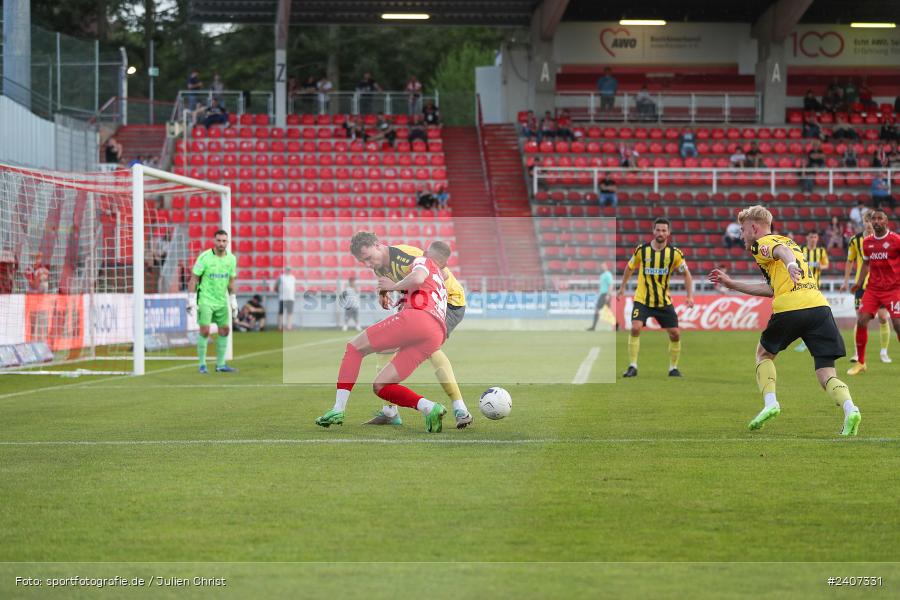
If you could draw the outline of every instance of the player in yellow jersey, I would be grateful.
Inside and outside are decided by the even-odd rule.
[[[776,398],[776,372],[774,360],[778,353],[787,348],[799,337],[804,341],[813,357],[817,379],[830,398],[843,408],[844,418],[841,436],[856,435],[861,418],[859,409],[854,404],[847,385],[836,377],[835,360],[846,355],[844,343],[833,317],[830,307],[813,279],[800,247],[789,238],[771,233],[772,215],[764,206],[756,205],[743,210],[738,216],[745,245],[756,261],[765,278],[765,283],[737,281],[716,268],[709,275],[709,281],[746,294],[773,298],[772,308],[773,313],[766,328],[761,335],[756,354],[756,379],[764,400],[765,407],[747,426],[752,430],[760,429],[769,420],[780,414],[780,406]]]
[[[817,287],[821,287],[821,272],[830,266],[826,249],[822,247],[818,246],[819,236],[818,232],[814,230],[808,233],[806,237],[806,244],[801,247],[804,258],[809,266],[810,274],[816,283]],[[805,343],[801,341],[799,345],[794,348],[798,353],[807,350]]]
[[[855,264],[854,284],[858,282],[864,259],[862,246],[863,238],[874,235],[874,231],[871,221],[871,212],[865,212],[864,217],[864,232],[854,235],[851,239],[849,244],[847,261],[845,267],[844,279],[839,291],[846,292],[849,288],[850,272]],[[888,349],[891,336],[891,325],[887,310],[883,307],[876,313],[880,323],[880,358],[883,363],[891,363],[892,361],[888,354]],[[868,274],[866,279],[858,288],[855,293],[855,309],[858,313],[868,280]],[[854,356],[850,359],[850,363],[858,363],[858,358],[854,352]],[[857,325],[854,324],[854,339]]]
[[[668,332],[670,360],[668,375],[672,377],[682,377],[677,365],[681,350],[680,331],[677,317],[669,292],[669,280],[673,273],[683,274],[687,297],[686,306],[693,307],[693,286],[691,274],[680,249],[668,244],[671,225],[668,219],[659,218],[654,221],[653,239],[638,246],[627,264],[617,294],[617,298],[622,298],[627,283],[632,273],[638,271],[638,282],[634,297],[630,335],[628,339],[628,349],[630,364],[622,377],[634,377],[638,375],[637,364],[641,332],[648,318],[652,317]]]
[[[406,245],[397,245],[389,246],[380,242],[375,234],[368,232],[358,232],[352,237],[350,249],[353,256],[367,267],[372,269],[377,276],[387,277],[396,283],[402,280],[411,272],[415,258],[424,255],[423,251],[417,247]],[[465,311],[465,293],[463,288],[446,266],[450,251],[450,247],[441,242],[434,242],[429,249],[429,255],[439,266],[445,279],[444,285],[448,293],[448,299],[446,316],[447,338],[464,317]],[[457,429],[465,428],[473,422],[473,418],[464,401],[449,360],[443,350],[439,350],[428,358],[439,382],[452,403]],[[396,406],[386,405],[366,424],[380,425],[389,424],[400,425],[401,421]],[[390,308],[390,297],[386,292],[379,297],[383,308]]]

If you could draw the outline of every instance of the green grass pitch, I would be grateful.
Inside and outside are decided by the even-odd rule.
[[[282,336],[272,333],[239,335],[236,339],[238,374],[199,376],[190,363],[149,363],[146,377],[62,379],[12,376],[0,377],[0,597],[98,597],[96,587],[17,587],[15,577],[178,577],[188,579],[189,588],[156,585],[108,592],[111,597],[155,597],[452,598],[547,598],[822,597],[830,593],[828,577],[883,577],[869,597],[896,596],[900,581],[900,477],[899,366],[877,363],[877,335],[870,343],[870,372],[847,381],[864,417],[857,440],[838,439],[842,415],[815,383],[810,355],[787,350],[777,361],[782,415],[756,433],[745,426],[761,407],[752,369],[757,333],[685,332],[680,381],[666,378],[666,338],[656,331],[642,337],[639,378],[598,384],[570,385],[588,348],[605,339],[595,370],[619,374],[627,363],[624,335],[591,337],[589,333],[540,334],[578,352],[546,351],[527,385],[516,353],[527,353],[520,334],[492,333],[493,347],[477,341],[482,335],[460,330],[446,347],[471,409],[486,384],[505,385],[514,397],[511,417],[494,423],[477,414],[474,428],[428,436],[417,413],[405,410],[403,428],[361,426],[380,403],[368,387],[375,369],[365,365],[344,426],[320,429],[312,421],[331,406],[337,363],[349,333],[305,331],[288,345],[301,345],[315,366],[303,375],[322,384],[282,383]],[[415,385],[433,399],[444,399],[427,370]],[[227,587],[203,587],[190,583],[194,576],[227,578]],[[615,366],[605,345],[618,346]],[[865,593],[855,588],[839,590],[842,595]]]

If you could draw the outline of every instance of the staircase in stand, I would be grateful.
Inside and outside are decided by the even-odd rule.
[[[123,157],[126,163],[139,157],[150,158],[160,157],[163,149],[166,137],[166,127],[164,123],[160,125],[128,125],[120,127],[113,136],[123,147]]]
[[[477,284],[477,279],[484,277],[497,277],[504,274],[497,246],[497,234],[494,224],[494,210],[486,184],[476,129],[472,127],[456,126],[445,126],[442,130],[451,206],[454,221],[457,246],[462,278],[469,281],[470,285]]]
[[[504,244],[506,261],[509,275],[531,281],[541,280],[543,272],[526,183],[522,158],[515,126],[510,124],[498,125],[486,125],[482,128],[486,149],[486,156],[497,206],[497,216],[505,218],[500,220],[500,234]]]

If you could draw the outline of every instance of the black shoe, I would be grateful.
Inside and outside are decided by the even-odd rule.
[[[668,375],[670,377],[683,377],[682,373],[676,368],[673,368],[669,370]]]
[[[623,373],[623,377],[636,377],[638,373],[637,369],[633,366],[629,366],[625,372]]]

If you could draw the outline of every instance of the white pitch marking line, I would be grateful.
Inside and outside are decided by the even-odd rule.
[[[109,381],[115,381],[136,376],[131,375],[122,375],[124,376],[111,377],[70,384],[64,384],[27,390],[0,395],[0,400],[13,397],[54,390],[64,390],[79,387],[87,386]],[[336,341],[347,340],[342,336],[341,338],[332,338],[286,347],[255,352],[235,357],[231,360],[236,361],[281,352],[331,343]],[[191,368],[196,368],[196,363],[192,363],[156,370],[149,371],[143,376],[145,377],[156,374]]]
[[[571,383],[575,385],[580,385],[586,383],[590,374],[593,365],[600,353],[600,347],[592,347],[584,360],[579,367]]]
[[[523,439],[450,439],[430,438],[408,439],[368,438],[256,439],[239,439],[161,440],[106,440],[60,441],[0,441],[0,446],[140,446],[215,445],[305,445],[356,444],[397,445],[422,444],[497,445],[579,444],[694,444],[717,443],[768,443],[777,442],[800,443],[893,443],[900,442],[900,438],[858,438],[851,440],[840,438],[771,438],[754,437],[750,438],[625,438],[593,439],[575,438],[571,439],[557,438]]]

